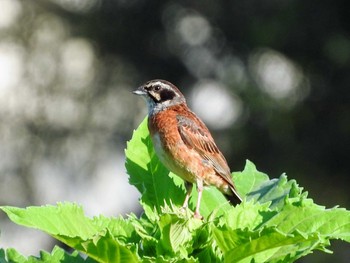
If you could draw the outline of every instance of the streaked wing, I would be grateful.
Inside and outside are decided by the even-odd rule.
[[[179,115],[177,116],[178,124],[178,130],[183,141],[188,147],[193,149],[198,152],[201,157],[212,165],[217,173],[221,176],[234,188],[229,168],[224,157],[216,145],[208,130],[204,124],[199,121],[201,127],[192,120],[183,116]]]

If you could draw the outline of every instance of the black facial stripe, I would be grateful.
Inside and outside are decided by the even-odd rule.
[[[163,101],[172,100],[176,95],[174,91],[166,89],[164,89],[160,91],[160,100]]]

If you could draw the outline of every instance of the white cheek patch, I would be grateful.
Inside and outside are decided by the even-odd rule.
[[[155,100],[159,102],[161,99],[160,94],[152,91],[151,90],[150,94],[154,99],[155,97]]]

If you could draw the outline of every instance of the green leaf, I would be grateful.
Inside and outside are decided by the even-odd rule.
[[[125,152],[126,156],[126,168],[129,175],[129,182],[137,188],[142,195],[141,199],[141,203],[147,215],[151,218],[156,218],[161,209],[164,204],[170,205],[170,201],[177,206],[181,206],[184,200],[185,194],[184,188],[181,179],[176,177],[170,177],[169,172],[160,162],[153,149],[147,126],[147,117],[140,125],[138,129],[134,132],[131,140],[127,144],[127,148]]]
[[[139,218],[132,214],[127,218],[109,218],[102,216],[91,218],[85,216],[82,207],[65,202],[56,206],[30,207],[24,209],[6,206],[0,208],[7,213],[10,219],[18,224],[42,230],[76,250],[71,255],[58,248],[51,253],[41,252],[39,257],[25,257],[13,249],[0,250],[0,263],[11,262],[86,262],[79,255],[77,251],[83,252],[89,256],[86,261],[115,262],[292,262],[316,249],[329,253],[328,247],[331,239],[339,239],[350,242],[350,211],[339,208],[326,209],[314,203],[294,180],[289,180],[283,173],[279,178],[270,180],[266,174],[258,171],[253,163],[247,161],[243,171],[233,173],[233,178],[239,193],[244,197],[244,201],[235,207],[228,204],[221,193],[213,187],[205,188],[200,212],[208,219],[204,221],[193,218],[193,212],[188,209],[180,209],[185,195],[183,180],[166,170],[159,161],[153,150],[145,120],[134,134],[126,149],[127,158],[126,165],[130,181],[142,193],[141,202],[146,212]],[[193,190],[190,206],[193,211],[198,193]]]
[[[5,255],[5,251],[2,249],[0,249],[0,263],[6,263],[7,261]]]
[[[269,177],[265,174],[257,170],[255,165],[250,161],[246,159],[245,169],[241,172],[234,172],[233,175],[234,182],[240,195],[245,196],[260,187],[262,183],[265,183],[269,181]]]
[[[106,231],[106,233],[97,235],[75,246],[76,249],[81,251],[100,262],[140,262],[136,253],[136,246],[130,246],[124,245],[119,242],[111,235],[109,231]]]
[[[305,234],[316,233],[321,237],[325,239],[341,239],[350,243],[350,212],[342,208],[338,208],[326,209],[313,203],[312,199],[305,199],[301,201],[293,202],[292,198],[278,213],[264,224],[267,226],[276,226],[281,231],[287,234],[297,230]]]
[[[239,193],[243,196],[246,196],[246,200],[254,200],[262,203],[271,202],[271,208],[279,208],[283,207],[286,198],[299,197],[297,196],[304,197],[308,196],[306,192],[302,194],[302,188],[299,188],[295,180],[288,180],[286,175],[282,174],[279,178],[273,179],[270,180],[267,175],[257,170],[254,164],[247,159],[245,169],[241,172],[237,172],[233,173],[233,177]]]
[[[26,209],[11,207],[0,207],[5,212],[6,212],[11,220],[18,224],[42,230],[57,239],[71,247],[85,253],[90,257],[101,262],[139,262],[136,250],[136,243],[128,243],[132,240],[136,241],[136,232],[131,230],[132,224],[122,218],[114,219],[107,219],[103,217],[91,219],[85,216],[81,207],[74,204],[66,203],[62,203],[55,206],[29,207]],[[111,230],[116,235],[112,235]],[[111,232],[108,228],[110,226]]]
[[[277,207],[273,209],[269,208],[269,203],[262,204],[252,202],[244,203],[231,209],[221,217],[213,222],[212,226],[214,239],[224,254],[224,257],[227,262],[291,262],[310,253],[315,249],[318,249],[328,253],[331,252],[325,247],[329,245],[329,240],[338,238],[349,242],[350,232],[350,211],[338,208],[328,209],[314,204],[312,200],[300,195],[299,197],[287,198],[284,206],[279,211]],[[234,261],[226,260],[234,257]]]
[[[244,202],[240,205],[232,208],[227,211],[223,216],[219,218],[218,225],[221,226],[225,225],[227,227],[233,229],[243,229],[247,228],[249,230],[254,230],[258,228],[263,224],[276,215],[278,211],[274,211],[269,208],[269,203],[262,204],[258,203],[254,203],[252,200],[248,202]]]
[[[225,262],[238,262],[242,263],[249,262],[292,262],[301,257],[311,253],[312,249],[318,246],[321,240],[315,233],[307,236],[301,234],[296,231],[288,235],[282,233],[275,228],[271,227],[258,231],[253,231],[237,229],[223,229],[217,228],[213,231],[215,239],[224,253]]]
[[[101,215],[92,219],[92,224],[98,227],[98,229],[108,229],[112,236],[114,236],[121,244],[138,243],[140,240],[140,236],[136,233],[135,229],[135,225],[138,220],[135,215],[130,215],[127,220],[120,216],[116,218],[112,217],[105,217]]]
[[[168,214],[170,213],[161,215],[158,223],[161,234],[157,249],[158,249],[158,255],[163,255],[167,254],[170,256],[178,255],[181,258],[188,258],[190,253],[192,253],[193,249],[193,243],[194,241],[193,236],[196,230],[202,225],[201,221],[192,217],[188,218],[184,217],[180,217],[175,214]]]
[[[40,207],[29,207],[25,209],[7,206],[0,207],[9,217],[13,221],[20,225],[29,227],[39,229],[52,235],[64,235],[68,237],[74,237],[78,236],[82,239],[87,239],[99,231],[98,226],[93,224],[91,220],[84,216],[82,207],[75,204],[67,203],[60,203],[56,206],[49,205]]]
[[[129,176],[129,182],[137,188],[142,195],[141,202],[147,216],[151,217],[155,219],[160,211],[162,206],[173,204],[181,208],[184,201],[186,193],[183,180],[174,174],[170,172],[162,165],[154,151],[147,126],[147,118],[146,118],[134,132],[132,138],[127,144],[126,155],[126,166]],[[222,214],[230,205],[220,191],[213,187],[206,187],[203,192],[201,206],[201,213],[205,218],[215,209],[218,214]],[[194,188],[189,204],[190,208],[194,211],[198,194]]]
[[[14,249],[10,248],[11,249],[7,249],[6,253],[7,257],[6,256],[7,260],[3,262],[14,262],[18,263],[27,262],[29,261],[26,257],[22,255]],[[34,259],[33,261],[35,262]]]
[[[96,262],[90,258],[85,259],[79,255],[78,250],[71,253],[68,253],[59,247],[55,246],[52,252],[50,253],[43,251],[41,251],[39,256],[37,257],[34,256],[26,257],[22,255],[14,249],[11,248],[6,250],[6,256],[4,250],[0,248],[0,263],[10,262],[15,263],[30,263],[51,262],[55,262],[68,263],[72,262],[79,263],[91,263]]]

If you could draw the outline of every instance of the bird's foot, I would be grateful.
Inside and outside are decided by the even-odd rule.
[[[203,220],[203,216],[201,216],[199,212],[195,212],[194,214],[194,218],[198,219]]]

